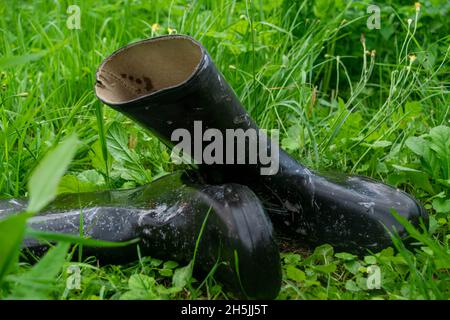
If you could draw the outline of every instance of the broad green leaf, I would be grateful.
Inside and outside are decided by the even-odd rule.
[[[394,254],[394,249],[391,247],[390,247],[383,249],[379,254],[380,256],[385,257],[392,257]]]
[[[129,278],[128,283],[128,287],[129,291],[126,292],[120,296],[120,300],[143,300],[156,299],[159,297],[155,293],[154,288],[156,284],[155,279],[146,275],[138,274],[134,274]]]
[[[179,265],[178,262],[169,260],[170,261],[166,261],[163,265],[164,269],[173,269],[177,267]]]
[[[155,258],[151,258],[150,263],[150,264],[152,267],[156,267],[160,266],[163,262],[162,260]]]
[[[450,199],[447,199],[435,198],[432,203],[433,208],[435,209],[437,213],[450,213]]]
[[[294,151],[300,149],[304,144],[304,136],[301,129],[299,125],[294,125],[289,128],[287,133],[287,137],[283,138],[282,143],[283,148],[288,150],[289,151]]]
[[[450,148],[450,127],[446,126],[438,126],[431,129],[429,134],[433,141],[437,143],[441,144]],[[450,151],[448,148],[447,150],[444,150],[448,153]]]
[[[425,139],[418,137],[409,137],[405,142],[406,146],[412,151],[416,154],[420,156],[424,156],[428,148],[428,143]]]
[[[95,170],[87,170],[82,172],[77,175],[66,175],[62,177],[58,186],[58,194],[68,193],[72,193],[89,192],[98,191],[104,189],[105,185],[105,180],[103,176]]]
[[[299,264],[301,260],[301,256],[299,254],[291,253],[285,253],[283,256],[284,260],[286,264],[298,265]]]
[[[377,261],[376,257],[372,256],[365,256],[364,259],[365,263],[368,264],[376,264],[377,262]]]
[[[57,193],[60,194],[73,193],[90,192],[99,190],[98,186],[88,182],[83,182],[79,180],[77,176],[73,175],[66,175],[61,178],[61,179],[59,184]]]
[[[128,286],[130,290],[150,290],[155,286],[156,280],[153,278],[146,275],[140,274],[135,274],[130,277],[128,282]]]
[[[126,133],[118,123],[113,123],[110,127],[107,133],[107,139],[108,149],[113,158],[124,166],[123,168],[115,167],[116,170],[122,171],[121,174],[122,178],[129,180],[135,180],[140,183],[151,181],[151,175],[148,170],[145,169],[140,162],[139,157],[136,152],[128,147],[128,138]]]
[[[27,211],[34,213],[38,212],[56,197],[59,182],[66,170],[75,154],[78,142],[76,135],[71,135],[54,149],[47,154],[34,170],[28,184],[30,199]]]
[[[174,286],[178,288],[184,288],[189,282],[192,277],[193,267],[193,262],[191,259],[191,261],[187,266],[176,269],[173,276],[172,281]]]
[[[332,246],[328,244],[324,244],[315,248],[314,253],[315,256],[326,256],[324,257],[332,256],[334,250]]]
[[[436,267],[438,270],[442,269],[443,271],[447,272],[450,267],[450,264],[448,260],[442,259],[434,259],[434,264],[435,262]]]
[[[433,186],[432,186],[428,177],[427,174],[421,172],[415,173],[417,172],[410,172],[406,174],[409,180],[413,185],[426,191],[431,194],[434,194]]]
[[[355,281],[351,280],[347,280],[345,284],[345,288],[350,291],[355,292],[357,292],[361,290],[358,286]]]
[[[93,184],[97,186],[101,186],[105,184],[105,180],[103,176],[95,170],[86,170],[77,175],[77,177],[80,181]]]
[[[107,135],[108,148],[111,154],[116,160],[120,160],[128,163],[138,165],[139,163],[139,159],[136,153],[132,150],[128,148],[128,138],[126,133],[118,123],[113,123],[108,130]]]
[[[356,278],[356,282],[357,286],[363,290],[368,290],[367,283],[367,279],[366,277],[358,276]]]
[[[342,10],[345,6],[343,1],[341,0],[318,0],[314,1],[313,11],[316,17],[321,18],[319,19],[324,19],[328,18],[332,16],[332,12],[338,11],[342,11]]]
[[[11,271],[18,259],[20,245],[22,241],[24,234],[26,225],[26,221],[29,216],[28,214],[23,213],[21,214],[13,215],[7,218],[0,220],[0,285],[2,280],[7,273]]]
[[[15,277],[15,281],[18,283],[11,293],[11,298],[18,299],[48,299],[50,294],[54,288],[54,282],[57,276],[61,271],[62,267],[66,261],[66,257],[70,244],[65,242],[61,242],[56,246],[50,249],[46,255],[29,271],[25,273]]]
[[[449,178],[450,174],[450,127],[444,126],[438,126],[431,129],[429,135],[431,138],[430,148],[436,153],[436,157],[440,160],[440,168],[443,174],[442,178],[447,179]],[[433,170],[436,166],[432,166]]]
[[[173,275],[173,271],[170,269],[159,269],[158,271],[161,276],[167,277],[171,277]]]
[[[422,111],[422,105],[420,101],[410,101],[405,104],[405,113],[408,113],[410,117],[420,116],[420,115]]]
[[[169,299],[173,294],[177,293],[181,290],[175,287],[165,288],[163,285],[157,284],[155,279],[146,275],[140,274],[134,274],[129,278],[128,282],[128,286],[129,290],[120,296],[120,300],[138,300]]]
[[[336,271],[336,264],[332,263],[324,265],[316,265],[312,266],[313,269],[320,272],[327,273],[331,273],[335,271]]]
[[[343,253],[337,253],[336,252],[335,257],[339,258],[343,260],[349,261],[357,259],[357,256],[346,252],[341,252]]]
[[[306,278],[306,277],[305,273],[301,270],[292,265],[288,265],[286,268],[286,276],[290,279],[295,281],[298,282],[304,281]]]
[[[350,261],[346,261],[344,264],[344,265],[347,270],[353,274],[357,274],[359,270],[360,267],[362,266],[360,262],[356,260],[352,260]]]
[[[433,188],[429,180],[429,176],[425,173],[411,168],[395,165],[391,165],[395,168],[402,171],[398,174],[391,174],[388,178],[388,182],[393,185],[397,186],[398,185],[409,181],[413,185],[418,188],[420,188],[432,194],[434,193]]]
[[[156,291],[161,295],[163,295],[162,299],[168,299],[167,295],[172,295],[181,291],[182,291],[182,289],[175,287],[170,287],[168,288],[163,286],[163,285],[159,285],[156,287]]]

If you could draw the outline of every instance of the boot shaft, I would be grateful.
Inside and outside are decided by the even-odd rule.
[[[201,170],[210,172],[235,174],[239,172],[260,172],[261,166],[268,167],[272,157],[278,163],[278,145],[272,145],[270,139],[261,131],[241,105],[235,93],[213,63],[209,54],[201,44],[188,36],[165,36],[142,41],[118,50],[102,63],[97,72],[97,82],[95,89],[97,96],[105,103],[136,121],[156,135],[169,146],[175,146],[181,138],[177,130],[181,130],[189,135],[189,154],[197,164],[205,164]],[[213,163],[204,157],[205,147],[211,143],[209,141],[217,142],[214,154],[219,161]],[[155,84],[151,90],[138,89],[132,94],[126,90],[143,79]],[[172,81],[160,81],[160,78],[166,78],[174,74]],[[212,136],[217,133],[223,141],[217,141]],[[209,128],[216,131],[207,132]],[[217,152],[222,155],[217,158]],[[134,70],[131,75],[130,70]]]

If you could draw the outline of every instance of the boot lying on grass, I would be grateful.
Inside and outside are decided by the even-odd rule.
[[[175,144],[172,140],[175,130],[184,129],[193,137],[197,134],[196,124],[201,123],[204,129],[217,129],[224,137],[229,129],[255,130],[259,137],[249,137],[249,143],[245,145],[245,158],[238,159],[237,150],[231,155],[225,142],[215,151],[236,161],[211,164],[202,163],[203,146],[198,154],[195,143],[191,142],[191,155],[200,165],[200,170],[208,181],[221,182],[234,182],[248,185],[264,202],[277,232],[297,238],[301,238],[314,243],[328,243],[338,248],[353,252],[376,251],[392,244],[391,233],[395,230],[403,239],[407,236],[405,228],[391,214],[392,209],[417,226],[422,219],[427,224],[427,213],[417,201],[406,193],[382,183],[364,177],[340,175],[319,175],[298,163],[286,153],[262,139],[258,146],[258,152],[275,155],[279,166],[270,174],[262,175],[264,167],[261,161],[251,164],[249,160],[255,150],[251,144],[264,137],[240,103],[234,92],[213,63],[205,48],[189,36],[169,35],[150,39],[131,44],[115,52],[102,63],[97,72],[96,94],[101,101],[126,115],[154,133],[170,146]],[[238,164],[240,160],[246,164]]]
[[[83,235],[92,239],[112,241],[126,241],[138,238],[141,254],[188,263],[195,255],[194,268],[205,277],[215,266],[219,266],[213,276],[240,297],[263,299],[272,299],[276,297],[281,285],[281,275],[279,251],[272,235],[272,226],[259,200],[249,188],[238,184],[210,185],[201,184],[191,175],[176,173],[159,179],[150,184],[134,189],[62,195],[49,205],[44,211],[28,220],[29,226],[37,230],[79,235],[81,224]],[[103,263],[131,262],[138,259],[136,244],[125,247],[84,247],[83,252],[87,255],[94,255]],[[7,200],[0,202],[0,219],[26,209],[26,201]],[[48,243],[26,238],[22,246],[31,255],[41,256],[49,247]]]

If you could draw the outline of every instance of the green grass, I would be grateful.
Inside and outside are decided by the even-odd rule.
[[[57,192],[52,186],[40,196],[42,178],[30,179],[32,172],[49,151],[76,133],[79,142],[67,172],[60,181],[58,192],[73,192],[138,186],[177,169],[169,160],[169,152],[157,139],[120,114],[102,105],[93,95],[94,73],[101,61],[119,47],[140,39],[175,32],[192,35],[203,43],[256,122],[265,129],[280,128],[282,147],[301,162],[315,169],[340,171],[370,176],[406,190],[422,201],[430,214],[430,230],[409,230],[417,244],[408,249],[399,241],[391,248],[359,258],[348,253],[336,252],[328,245],[312,249],[287,247],[283,255],[283,286],[279,299],[450,299],[449,249],[450,231],[450,107],[449,88],[450,30],[448,1],[431,0],[423,3],[418,13],[411,1],[386,1],[381,5],[381,30],[369,30],[366,25],[368,1],[287,1],[277,0],[235,1],[231,0],[169,1],[78,1],[81,11],[81,30],[69,30],[66,25],[68,1],[0,2],[0,142],[0,194],[2,198],[32,196],[37,210]],[[26,231],[24,219],[0,222],[0,298],[21,297],[75,299],[158,298],[170,299],[231,298],[212,278],[203,283],[191,278],[189,266],[145,256],[130,265],[98,267],[94,257],[84,257],[76,263],[81,271],[81,289],[68,290],[65,285],[69,278],[67,248],[63,241],[34,267],[17,262],[18,244]],[[382,278],[380,289],[367,289],[367,280],[374,265],[378,267]],[[64,171],[64,163],[53,157],[47,167],[36,172],[45,175],[59,168]]]

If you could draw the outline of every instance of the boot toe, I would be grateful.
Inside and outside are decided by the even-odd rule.
[[[321,238],[329,237],[340,244],[346,249],[356,247],[361,249],[380,250],[392,244],[392,233],[396,232],[403,240],[408,236],[405,228],[395,217],[392,213],[392,209],[406,219],[415,227],[419,227],[421,220],[428,226],[428,216],[422,205],[410,195],[403,191],[382,183],[365,177],[355,176],[342,176],[338,179],[320,178],[315,184],[317,204],[321,207],[318,214],[335,227],[325,228]],[[336,220],[341,222],[336,224]]]

